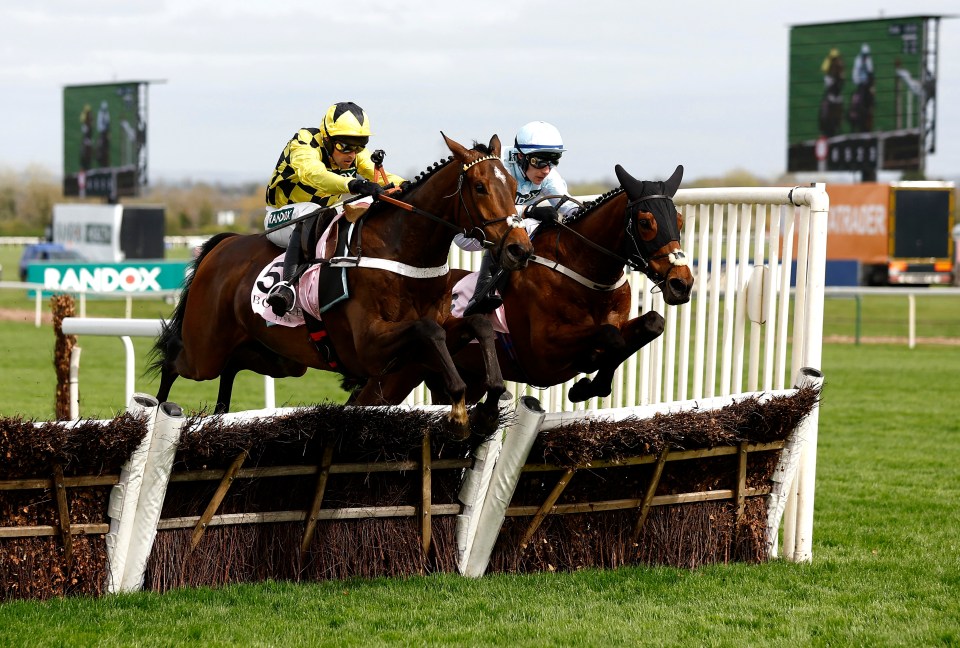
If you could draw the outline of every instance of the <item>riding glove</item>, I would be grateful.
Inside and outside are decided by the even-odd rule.
[[[542,222],[555,222],[560,220],[557,209],[551,205],[541,205],[527,210],[526,217],[541,221]]]
[[[360,178],[356,178],[348,182],[348,190],[353,194],[375,197],[382,193],[383,189],[379,184]]]

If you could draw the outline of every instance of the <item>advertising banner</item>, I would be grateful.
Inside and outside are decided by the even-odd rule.
[[[854,185],[827,185],[830,202],[828,221],[827,259],[857,259],[865,263],[886,263],[888,256],[888,213],[890,190],[888,185],[875,183],[865,183]]]
[[[52,241],[75,250],[85,259],[98,262],[119,262],[124,260],[120,247],[120,228],[123,209],[120,205],[64,204],[54,205],[52,224]]]
[[[180,288],[190,265],[189,261],[144,261],[127,263],[32,263],[27,268],[27,282],[44,284],[44,297],[59,292],[70,292],[87,291],[107,293],[108,297],[123,297],[130,293],[144,293],[174,290]],[[34,297],[35,291],[30,291],[30,295]]]

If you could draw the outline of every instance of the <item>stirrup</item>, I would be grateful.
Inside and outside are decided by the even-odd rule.
[[[501,306],[504,301],[491,290],[488,294],[478,299],[476,297],[470,301],[464,310],[464,316],[470,316],[476,314],[487,314],[491,313]]]
[[[292,310],[296,302],[296,292],[294,286],[288,282],[282,281],[273,286],[268,293],[265,301],[269,305],[276,316],[281,317]]]

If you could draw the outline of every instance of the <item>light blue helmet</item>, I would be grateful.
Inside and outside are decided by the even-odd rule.
[[[556,127],[544,121],[534,121],[526,124],[518,131],[515,140],[515,147],[525,155],[539,153],[554,153],[559,154],[565,151],[561,135]]]

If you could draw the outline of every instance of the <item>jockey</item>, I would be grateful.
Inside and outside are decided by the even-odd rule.
[[[560,132],[552,125],[543,121],[534,121],[526,124],[516,134],[514,146],[507,151],[504,164],[517,182],[516,205],[528,205],[541,196],[554,195],[568,195],[568,187],[556,168],[565,150]],[[487,250],[482,257],[475,293],[464,311],[464,315],[493,312],[502,302],[495,289],[504,283],[508,272],[498,266],[492,252]],[[556,205],[560,199],[552,199],[524,212],[523,224],[531,238],[541,222],[561,220]],[[455,241],[462,249],[475,250],[480,247],[470,245],[475,241],[458,236]],[[577,208],[576,203],[566,202],[560,207],[563,217]]]
[[[376,180],[375,163],[366,147],[371,135],[369,119],[363,110],[353,102],[338,102],[328,109],[319,128],[300,128],[284,147],[266,190],[267,215],[264,222],[267,238],[280,247],[286,247],[282,280],[271,288],[266,301],[276,315],[281,316],[293,309],[296,302],[295,283],[306,267],[300,242],[301,222],[294,227],[278,227],[298,216],[340,201],[345,193],[375,197],[383,190]],[[386,182],[399,187],[405,180],[392,174],[386,174]]]

